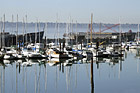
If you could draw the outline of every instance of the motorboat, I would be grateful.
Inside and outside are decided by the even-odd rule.
[[[15,57],[11,54],[5,54],[4,57],[4,59],[9,60],[15,59]]]
[[[89,48],[90,52],[91,50],[93,54],[93,57],[103,57],[104,55],[103,56],[103,51],[99,50],[101,49]]]
[[[60,51],[55,48],[50,48],[52,49],[48,49],[46,52],[47,55],[51,58],[69,58],[70,57],[66,52]]]
[[[48,56],[43,55],[40,53],[31,48],[24,48],[21,53],[23,53],[21,54],[27,58],[31,59],[35,59],[46,58]]]

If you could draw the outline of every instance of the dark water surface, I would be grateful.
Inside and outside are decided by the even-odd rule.
[[[84,59],[78,60],[60,60],[56,61],[50,60],[51,61],[45,60],[14,60],[8,61],[10,60],[5,60],[1,62],[0,71],[0,89],[1,93],[140,93],[140,71],[139,67],[140,63],[140,60],[138,56],[136,56],[137,52],[137,50],[130,50],[123,53],[125,54],[123,58],[93,58],[93,60],[88,60]]]

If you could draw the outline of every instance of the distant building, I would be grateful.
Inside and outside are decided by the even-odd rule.
[[[136,32],[128,31],[130,32],[120,33],[122,34],[118,33],[109,33],[101,32],[103,33],[95,32],[92,34],[92,42],[101,41],[99,42],[106,41],[106,43],[119,42],[121,39],[121,43],[122,42],[134,41],[136,37],[137,33]],[[75,33],[70,33],[66,35],[65,33],[66,38],[67,37],[72,41],[75,43],[77,37],[77,39],[78,43],[82,43],[80,42],[86,43],[90,43],[90,31],[89,33],[83,32],[78,32],[77,34]]]
[[[17,39],[17,44],[19,42],[24,43],[22,42],[27,43],[34,43],[36,40],[37,44],[40,40],[40,43],[44,43],[43,42],[44,31],[40,31],[42,32],[33,33],[29,33],[22,35],[24,34],[20,35],[16,36],[17,35],[13,34],[8,33],[10,32],[0,33],[0,48],[5,47],[5,46],[8,47],[12,45],[16,45],[16,38],[17,36],[18,41]],[[26,38],[27,36],[27,40]]]

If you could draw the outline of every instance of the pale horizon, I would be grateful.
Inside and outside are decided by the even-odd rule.
[[[55,22],[57,21],[61,23],[66,23],[71,22],[75,23],[76,21],[79,23],[90,23],[91,13],[93,13],[93,22],[96,23],[111,23],[115,24],[119,23],[119,19],[120,19],[122,24],[128,23],[131,24],[138,24],[140,21],[140,13],[136,10],[140,9],[140,5],[139,7],[140,1],[138,0],[103,0],[105,1],[101,0],[1,0],[0,7],[1,5],[0,12],[0,18],[2,18],[5,13],[6,19],[6,21],[12,21],[12,15],[14,15],[14,20],[16,23],[16,16],[18,13],[19,19],[20,23],[24,19],[26,14],[28,17],[28,22],[35,22],[38,20],[41,22]]]

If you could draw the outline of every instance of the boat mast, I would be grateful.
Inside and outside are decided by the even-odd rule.
[[[87,25],[87,29],[88,27],[87,32],[87,47],[88,49],[88,45],[89,33],[89,25]]]
[[[71,47],[71,34],[70,36],[71,30],[70,32],[71,28],[71,17],[70,15],[69,20],[70,20],[68,24],[68,35],[69,39],[68,37],[68,42],[70,45]]]
[[[0,41],[0,45],[1,43],[0,48],[2,48],[2,19],[1,17],[0,28],[0,34],[1,32]]]
[[[65,37],[66,41],[66,46],[68,42],[68,41],[67,37],[68,39],[68,23],[66,23],[66,39]]]
[[[26,38],[26,45],[27,43],[27,15],[25,16],[26,18],[25,28]]]
[[[59,26],[58,28],[59,24],[58,17],[58,13],[55,15],[57,16],[56,27],[57,34],[56,36],[57,42],[58,47],[59,45]]]
[[[58,34],[57,29],[57,20],[55,24],[55,29],[56,33],[55,34],[55,39],[54,37],[55,41],[56,46],[58,44],[57,39],[57,32]]]
[[[100,34],[99,43],[101,43],[101,22],[99,25],[99,32]]]
[[[139,44],[139,23],[138,26],[138,41],[137,41]]]
[[[119,27],[120,33],[119,42],[121,45],[121,35],[122,31],[121,26],[121,19],[119,17],[119,25],[120,23]]]
[[[17,17],[16,30],[16,48],[18,48],[18,15],[17,13]],[[19,43],[19,45],[20,45],[20,44]]]
[[[12,33],[13,35],[14,30],[13,32],[14,20],[14,15],[12,15]],[[14,37],[12,34],[12,44],[14,45]]]
[[[38,20],[35,24],[35,45],[37,42],[37,24]]]
[[[5,15],[4,13],[4,17],[3,28],[3,33],[2,37],[3,35],[3,41],[2,39],[3,43],[3,49],[5,46]]]
[[[67,29],[66,31],[67,35],[66,44],[68,47],[69,39],[69,23],[67,23]]]
[[[90,38],[91,42],[90,40],[91,44],[91,48],[92,46],[92,26],[93,14],[91,14],[91,27],[90,31],[91,29]]]
[[[76,22],[76,46],[78,49],[78,38],[77,35],[78,37],[77,26],[77,20]]]
[[[24,44],[24,37],[25,31],[24,33],[25,27],[25,22],[23,17],[23,46]]]
[[[46,38],[45,42],[47,45],[47,26],[48,26],[46,21],[45,28],[45,34]]]
[[[71,23],[71,29],[73,35],[73,19]],[[72,48],[73,46],[73,36],[72,34],[71,43]]]
[[[69,22],[69,32],[70,34],[69,39],[70,37],[69,43],[71,47],[72,45],[72,41],[71,43],[72,39],[72,28],[71,24],[72,26],[71,19],[71,15],[69,18],[70,22],[69,20],[70,24]]]
[[[60,37],[59,26],[60,24],[58,22],[58,28],[57,26],[58,32],[58,46],[60,43]]]
[[[59,25],[60,27],[60,21],[57,13],[57,18],[58,24],[57,25],[58,35],[57,39],[58,37],[58,47],[60,43],[60,30]],[[60,50],[61,50],[61,49],[60,48]]]
[[[40,21],[39,23],[39,44],[40,42]]]

